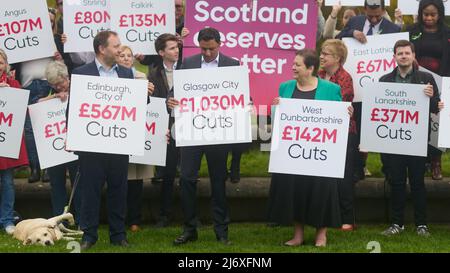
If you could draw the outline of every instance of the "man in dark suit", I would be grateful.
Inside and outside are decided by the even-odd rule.
[[[336,37],[337,39],[341,39],[345,37],[352,37],[363,43],[367,42],[366,36],[378,34],[384,34],[395,33],[400,32],[401,28],[397,25],[384,18],[385,10],[385,0],[365,0],[365,15],[355,16],[350,19],[344,28]]]
[[[148,76],[150,82],[154,83],[155,89],[152,96],[167,99],[170,91],[173,87],[173,71],[181,67],[181,62],[179,58],[179,38],[172,34],[165,33],[159,36],[155,42],[155,48],[159,55],[162,59],[162,63],[157,66]],[[171,137],[167,146],[166,161],[166,167],[160,167],[163,180],[161,187],[161,196],[159,218],[156,227],[160,228],[168,226],[171,211],[173,194],[173,187],[176,174],[177,166],[179,155],[179,149],[176,149],[175,140]],[[169,125],[168,129],[170,129],[174,123],[174,118],[171,116],[169,120]]]
[[[83,152],[75,152],[79,155],[80,173],[80,189],[82,202],[80,216],[80,228],[84,233],[80,249],[85,250],[92,247],[98,239],[97,231],[99,223],[99,218],[101,195],[102,190],[105,180],[107,183],[107,194],[109,227],[110,241],[113,245],[128,246],[125,228],[125,221],[127,194],[127,181],[129,156],[125,155]],[[110,31],[104,31],[98,33],[94,39],[94,47],[96,58],[94,62],[84,65],[73,70],[73,74],[134,79],[132,70],[121,66],[116,63],[116,59],[120,52],[120,48],[121,44],[117,33]],[[72,90],[72,92],[77,92],[77,90]]]
[[[341,39],[345,37],[352,37],[362,43],[366,43],[367,41],[366,36],[381,34],[398,33],[401,29],[400,27],[384,18],[385,10],[385,0],[365,0],[365,11],[366,15],[355,16],[350,19],[343,30],[337,35],[336,39]],[[355,158],[355,169],[354,180],[357,181],[361,179],[364,179],[365,175],[364,169],[365,165],[366,155],[357,151]],[[354,114],[357,125],[358,137],[357,141],[360,141],[361,116],[362,102],[353,102]],[[386,182],[390,180],[389,167],[383,154],[381,154],[381,160],[383,164],[382,170],[386,178]]]
[[[225,182],[227,178],[227,156],[229,149],[229,145],[210,145],[206,146],[193,146],[180,148],[181,164],[181,193],[182,205],[184,216],[184,229],[183,234],[175,239],[174,244],[178,245],[197,240],[196,189],[197,178],[203,154],[205,154],[208,166],[211,186],[213,211],[214,230],[218,241],[227,245],[229,244],[228,235],[228,227],[229,219],[226,201]],[[183,62],[182,69],[189,69],[200,68],[205,69],[217,67],[236,66],[240,65],[239,61],[231,58],[219,53],[221,43],[219,32],[213,28],[205,28],[199,32],[198,39],[201,54],[196,55],[186,58]],[[173,98],[172,93],[168,101],[168,106],[172,109],[180,103]]]

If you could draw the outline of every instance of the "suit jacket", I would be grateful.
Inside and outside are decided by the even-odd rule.
[[[364,26],[366,21],[366,16],[362,15],[358,16],[355,16],[350,19],[344,28],[336,37],[337,39],[341,39],[345,37],[353,37],[353,33],[355,30],[362,31],[363,31]],[[401,31],[401,27],[391,22],[384,18],[383,19],[379,28],[380,34],[382,34],[397,33]]]

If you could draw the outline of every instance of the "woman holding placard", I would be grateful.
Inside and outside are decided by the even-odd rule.
[[[143,185],[144,179],[150,179],[153,175],[153,166],[134,164],[129,164],[128,171],[128,182],[127,209],[127,221],[130,226],[130,230],[134,232],[138,231],[141,220],[142,201]],[[145,74],[137,70],[133,67],[134,63],[134,56],[131,48],[123,44],[120,49],[120,53],[117,62],[120,65],[132,69],[135,79],[139,79],[146,80],[147,78]]]
[[[333,39],[331,40],[327,40],[322,44],[320,57],[321,69],[318,73],[320,78],[333,82],[341,87],[342,101],[352,102],[354,97],[353,81],[351,75],[345,70],[343,66],[346,60],[348,52],[345,44],[341,40]],[[358,151],[357,131],[355,118],[351,117],[350,122],[345,169],[344,179],[340,179],[338,183],[339,199],[343,225],[341,229],[345,231],[350,231],[355,229],[355,220],[353,200],[354,198],[354,183],[353,179],[354,169],[354,156]]]
[[[1,192],[0,199],[1,197],[0,210],[0,225],[8,234],[12,234],[15,228],[14,221],[14,210],[15,194],[13,178],[14,178],[14,168],[26,165],[28,165],[28,159],[23,135],[18,159],[7,158],[5,157],[0,157],[0,172]],[[10,72],[10,68],[6,53],[0,48],[0,92],[5,92],[1,90],[6,87],[21,88],[20,83],[14,79]]]
[[[66,189],[66,174],[69,173],[71,185],[73,188],[75,182],[78,169],[78,161],[74,161],[47,168],[50,181],[51,191],[51,199],[53,216],[61,215],[64,211],[65,207],[68,203],[69,200]],[[67,101],[70,89],[70,80],[67,66],[61,61],[51,61],[46,67],[45,72],[45,76],[51,89],[51,91],[46,95],[39,98],[37,103],[53,99],[59,99],[63,102]],[[74,191],[73,200],[73,213],[76,225],[78,225],[79,219],[79,214],[81,206],[81,201],[80,190],[72,189]]]
[[[419,65],[441,76],[450,76],[450,30],[445,24],[445,7],[442,0],[423,0],[419,3],[418,16],[418,22],[411,26],[406,27],[410,34],[410,41],[414,44],[416,53],[416,59]],[[441,165],[441,160],[442,152],[436,148],[429,145],[428,153],[431,160],[432,179],[437,180],[442,180]]]
[[[297,246],[303,244],[304,236],[304,225],[309,225],[316,228],[315,246],[320,247],[326,246],[327,238],[326,236],[328,227],[341,228],[341,219],[337,184],[336,179],[332,178],[286,174],[273,174],[272,177],[269,201],[269,220],[276,223],[286,224],[295,223],[294,235],[292,239],[284,243],[287,246]],[[273,104],[278,105],[281,98],[304,99],[320,100],[341,101],[341,91],[339,86],[335,84],[321,79],[316,76],[316,72],[319,66],[319,59],[314,50],[308,49],[297,51],[292,69],[293,69],[294,80],[287,81],[281,84],[279,90],[280,97],[274,99]],[[349,107],[349,112],[353,112],[353,108]]]

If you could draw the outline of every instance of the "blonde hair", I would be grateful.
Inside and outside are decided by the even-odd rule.
[[[8,58],[4,50],[0,48],[0,55],[4,60],[6,64],[6,70],[5,72],[7,76],[10,76],[10,66],[8,62]]]
[[[62,79],[66,78],[67,80],[69,77],[69,75],[67,67],[63,62],[59,61],[52,61],[46,66],[45,75],[49,84],[52,85],[58,84],[61,80]]]
[[[339,58],[339,61],[341,65],[345,64],[347,58],[348,52],[346,45],[341,40],[337,39],[328,39],[322,44],[321,49],[322,51],[326,47],[328,47],[334,56]]]
[[[120,51],[129,50],[130,51],[132,56],[133,56],[133,52],[131,48],[129,46],[125,45],[121,45],[120,50]]]

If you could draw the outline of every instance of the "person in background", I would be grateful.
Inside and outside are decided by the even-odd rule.
[[[416,59],[419,65],[443,77],[450,77],[450,29],[445,23],[445,7],[442,0],[423,0],[419,3],[418,16],[418,22],[405,28],[410,33],[410,41],[415,45]],[[428,147],[428,162],[431,162],[432,180],[442,180],[442,162],[441,164],[442,152],[438,149],[430,145]]]
[[[150,73],[148,78],[150,82],[154,83],[155,90],[152,96],[167,99],[173,87],[173,72],[181,67],[181,59],[179,59],[179,38],[172,34],[165,33],[159,36],[155,42],[155,48],[162,59],[162,63],[158,66]],[[167,146],[166,161],[166,166],[164,167],[163,180],[161,186],[161,193],[160,206],[158,218],[156,225],[157,228],[161,228],[166,227],[169,223],[172,210],[173,190],[179,156],[179,148],[176,147],[174,138],[170,134],[170,139]],[[170,115],[168,128],[170,131],[174,124],[174,116]]]
[[[66,174],[69,173],[70,182],[72,187],[72,191],[74,191],[73,200],[73,213],[76,225],[78,225],[81,202],[79,190],[73,188],[78,170],[78,160],[70,162],[48,168],[48,172],[50,180],[51,190],[51,196],[53,216],[61,215],[64,211],[65,207],[68,203],[69,200],[66,189]],[[59,99],[63,102],[67,101],[70,89],[70,81],[67,67],[62,61],[53,61],[48,64],[45,71],[46,78],[51,88],[52,88],[48,95],[37,100],[41,102],[53,99]]]
[[[354,93],[352,77],[343,67],[346,61],[348,53],[346,45],[341,40],[333,39],[329,39],[322,44],[320,58],[321,69],[318,73],[319,77],[334,83],[341,87],[341,91],[342,101],[352,102],[354,97]],[[355,229],[354,198],[354,182],[353,178],[354,168],[354,156],[358,150],[356,122],[351,116],[348,136],[348,140],[346,157],[344,178],[338,180],[338,185],[339,199],[343,231],[350,231]]]
[[[134,164],[128,164],[128,182],[127,205],[127,222],[130,228],[130,231],[135,232],[139,231],[142,218],[143,192],[143,184],[144,180],[151,179],[153,175],[153,167],[148,165]],[[134,64],[134,56],[130,47],[123,44],[120,48],[120,53],[117,59],[117,64],[121,65],[132,70],[135,79],[148,80],[145,74],[135,69]]]
[[[269,221],[284,224],[294,224],[294,233],[292,239],[283,244],[287,246],[301,246],[304,242],[304,225],[316,227],[315,247],[325,247],[327,243],[327,228],[341,228],[341,220],[337,180],[333,178],[301,175],[281,174],[273,173],[271,181],[271,194],[269,198]],[[311,49],[304,49],[297,52],[292,67],[294,79],[280,84],[279,95],[273,101],[273,105],[280,105],[280,98],[342,101],[340,86],[315,76],[319,66],[319,59],[315,51]],[[350,105],[349,110],[350,116],[353,109]]]
[[[427,225],[426,195],[426,190],[424,181],[426,157],[406,155],[390,154],[385,154],[385,160],[387,160],[390,167],[391,181],[390,180],[391,193],[390,197],[391,201],[391,224],[382,234],[387,236],[398,235],[404,231],[404,212],[406,200],[406,185],[407,177],[410,186],[412,199],[414,207],[414,214],[417,235],[426,237],[431,235]],[[411,84],[422,84],[426,85],[423,92],[430,99],[428,118],[430,113],[438,113],[439,92],[435,81],[432,75],[426,72],[419,71],[414,67],[415,55],[415,49],[414,44],[406,40],[398,40],[394,46],[394,57],[398,66],[391,72],[381,77],[378,82],[406,83]],[[431,130],[431,126],[429,122],[428,133],[428,137]]]
[[[340,32],[341,31],[336,29],[337,23],[337,18],[340,11],[342,7],[339,3],[338,5],[334,5],[330,14],[325,23],[323,35],[324,40],[325,39],[334,39]],[[343,13],[341,23],[342,21],[342,27],[344,28],[349,20],[353,17],[356,16],[356,10],[352,8],[346,8]]]
[[[16,78],[18,78],[23,88],[30,90],[28,105],[36,103],[38,99],[48,95],[51,89],[45,77],[45,69],[48,63],[54,60],[64,60],[60,52],[56,51],[53,57],[50,57],[23,62],[14,65]],[[37,153],[31,121],[28,112],[27,112],[24,129],[27,152],[29,160],[29,164],[31,171],[28,181],[30,183],[41,181],[41,170]],[[52,30],[56,30],[55,20],[56,16],[56,10],[49,7],[48,14],[51,22]],[[49,182],[49,177],[47,171],[44,170],[42,177],[42,182]],[[57,39],[55,35],[55,42]]]
[[[0,207],[0,227],[4,229],[7,234],[13,234],[15,229],[14,210],[15,197],[14,180],[14,169],[17,167],[28,165],[28,161],[24,137],[22,136],[21,146],[18,159],[7,158],[5,157],[0,157],[0,179],[1,187],[0,200],[1,198]],[[6,87],[17,88],[21,88],[20,83],[14,79],[11,73],[6,53],[0,48],[0,91],[4,92],[2,89]]]

